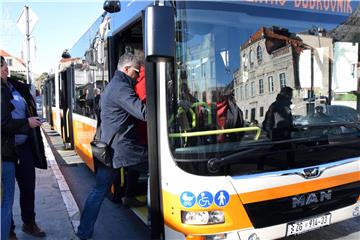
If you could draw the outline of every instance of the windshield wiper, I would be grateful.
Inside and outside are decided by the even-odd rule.
[[[270,141],[265,143],[253,145],[248,145],[247,148],[243,148],[234,153],[225,156],[220,158],[212,158],[207,161],[207,167],[209,171],[213,173],[217,173],[223,166],[231,164],[238,163],[240,159],[251,154],[254,154],[251,156],[263,155],[269,152],[269,150],[275,146],[284,146],[284,149],[278,148],[280,149],[275,149],[274,153],[294,151],[293,146],[296,146],[298,144],[304,144],[320,142],[325,140],[323,136],[314,136],[312,137],[300,138],[290,139],[275,141]],[[319,147],[318,143],[311,146],[307,146],[308,148]]]

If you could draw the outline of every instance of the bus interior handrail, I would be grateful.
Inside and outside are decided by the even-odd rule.
[[[230,133],[255,131],[256,133],[254,140],[258,140],[260,136],[261,132],[261,128],[259,127],[253,126],[255,127],[244,127],[240,128],[224,129],[212,130],[204,131],[190,132],[170,133],[169,136],[171,138],[190,137],[206,136],[211,135],[216,135]]]

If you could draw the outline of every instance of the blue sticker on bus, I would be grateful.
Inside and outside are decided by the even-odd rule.
[[[197,198],[197,203],[200,207],[205,208],[209,207],[213,202],[213,197],[211,193],[206,191],[204,191],[200,193]]]
[[[183,192],[180,196],[180,201],[183,206],[187,208],[188,208],[192,207],[195,203],[196,202],[196,198],[194,194],[191,192],[185,191],[187,192]]]
[[[216,205],[220,207],[226,206],[228,204],[230,197],[228,192],[223,190],[220,190],[220,191],[216,193],[215,198],[214,200]]]

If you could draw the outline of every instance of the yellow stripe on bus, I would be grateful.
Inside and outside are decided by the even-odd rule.
[[[313,180],[306,182],[278,187],[267,189],[250,192],[240,194],[240,198],[244,204],[252,203],[270,200],[304,193],[338,186],[346,184],[353,182],[359,181],[359,176],[360,172],[354,172],[352,173],[344,174],[317,180]]]

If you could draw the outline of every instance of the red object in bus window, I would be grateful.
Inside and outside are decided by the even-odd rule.
[[[137,82],[134,89],[136,93],[141,101],[146,102],[146,88],[145,73],[144,66],[141,66],[139,76],[137,79]],[[139,144],[146,145],[147,143],[147,123],[143,121],[139,120],[138,119],[136,124],[137,132],[137,140]]]
[[[229,105],[227,99],[221,102],[218,102],[216,103],[217,107],[217,121],[218,129],[225,129],[226,120],[228,107]],[[217,136],[217,142],[224,142],[225,140],[225,135],[223,134],[221,134]]]

